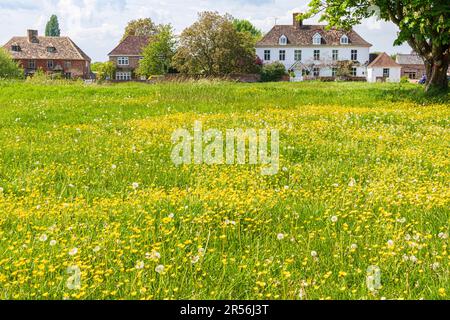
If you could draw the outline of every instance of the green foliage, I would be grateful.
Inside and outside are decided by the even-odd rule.
[[[128,36],[132,35],[133,36],[151,36],[155,35],[158,31],[158,26],[150,19],[152,18],[142,18],[144,19],[139,19],[130,21],[127,26],[123,35],[122,40],[123,40]]]
[[[152,39],[143,52],[143,58],[140,62],[137,73],[148,78],[150,75],[160,75],[167,74],[172,62],[172,59],[175,53],[175,48],[176,42],[171,25],[158,26],[158,32]]]
[[[256,58],[254,50],[254,40],[252,36],[246,32],[237,32],[233,24],[233,18],[229,15],[221,15],[216,12],[204,12],[199,14],[199,19],[191,26],[183,31],[180,38],[180,45],[174,58],[174,65],[180,72],[190,74],[200,74],[208,76],[220,76],[235,73],[251,73],[257,71]]]
[[[56,15],[52,15],[49,21],[48,21],[46,25],[45,34],[46,36],[59,37],[61,32],[60,33],[60,29],[58,19]]]
[[[233,21],[233,25],[236,31],[240,32],[244,32],[250,34],[255,40],[255,42],[261,39],[262,35],[262,34],[261,30],[257,29],[250,21],[242,19],[234,19]]]
[[[270,82],[279,81],[287,74],[286,71],[285,67],[282,63],[278,62],[274,62],[274,63],[264,65],[262,68],[261,73],[261,81],[266,82]]]
[[[424,59],[427,69],[427,90],[432,86],[447,90],[448,84],[446,74],[449,65],[450,47],[450,2],[446,0],[348,0],[311,0],[310,5],[310,11],[298,18],[305,19],[317,14],[321,14],[321,21],[327,21],[330,27],[336,27],[348,29],[360,23],[362,19],[377,15],[380,19],[395,23],[399,29],[398,37],[393,44],[399,45],[406,42]]]
[[[404,77],[401,77],[400,83],[405,84],[405,83],[409,83],[409,78],[406,76],[402,76]]]
[[[113,62],[109,61],[107,62],[96,62],[91,64],[91,68],[92,72],[96,73],[97,77],[97,79],[101,81],[110,79],[114,79],[114,75],[116,70],[116,66]]]
[[[23,78],[23,71],[19,66],[11,57],[8,53],[7,51],[2,48],[0,48],[0,79],[14,79]]]

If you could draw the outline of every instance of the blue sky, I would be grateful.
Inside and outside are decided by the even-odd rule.
[[[178,34],[196,20],[198,12],[208,10],[223,13],[229,13],[238,18],[244,18],[249,20],[265,32],[269,31],[276,21],[280,24],[290,24],[292,20],[292,12],[302,12],[307,8],[308,0],[166,0],[13,0],[0,0],[0,44],[6,43],[12,36],[25,35],[28,28],[38,29],[41,35],[44,31],[46,22],[53,13],[58,15],[62,34],[70,36],[94,61],[106,61],[108,52],[113,49],[121,37],[128,21],[137,18],[149,17],[158,23],[171,23]],[[394,47],[393,42],[396,37],[397,29],[392,23],[381,22],[371,18],[355,28],[365,39],[374,45],[371,51],[385,51],[389,53],[407,53],[411,50],[408,46]],[[316,19],[311,19],[304,23],[317,23]]]

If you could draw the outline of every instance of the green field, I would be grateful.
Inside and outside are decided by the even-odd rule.
[[[237,84],[220,82],[148,85],[141,84],[105,85],[9,83],[0,83],[0,299],[448,299],[450,292],[448,239],[450,216],[450,105],[447,97],[428,100],[415,85],[386,84],[318,83]],[[196,119],[202,121],[205,128],[277,128],[280,132],[280,171],[276,176],[262,176],[258,165],[188,165],[177,167],[171,162],[172,132],[183,127],[191,130]],[[380,269],[381,286],[367,287],[367,269]]]

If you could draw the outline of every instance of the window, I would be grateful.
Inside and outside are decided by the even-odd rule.
[[[116,80],[123,81],[127,81],[131,80],[131,72],[116,72]]]
[[[337,61],[339,58],[339,54],[338,50],[334,49],[336,50],[332,50],[332,59],[333,61]]]
[[[129,64],[129,58],[127,57],[118,57],[117,62],[118,65],[121,66],[128,66]]]
[[[287,45],[287,37],[284,35],[282,35],[279,39],[279,44],[282,45]]]
[[[357,75],[357,68],[356,67],[352,67],[351,71],[351,75],[354,77],[358,76]]]
[[[317,34],[314,35],[313,40],[313,44],[316,45],[320,45],[322,43],[322,39],[321,35],[317,33]]]
[[[54,65],[54,61],[53,60],[49,60],[48,59],[47,64],[48,69],[53,69]]]
[[[11,49],[12,49],[13,52],[20,52],[21,50],[20,46],[18,45],[12,45]]]
[[[314,60],[316,61],[320,60],[320,50],[314,50]]]
[[[313,70],[313,75],[314,77],[318,77],[320,74],[320,69],[318,67],[314,67]]]
[[[340,43],[344,45],[347,45],[349,43],[349,39],[348,36],[344,35],[343,35],[340,40]]]
[[[390,69],[388,68],[384,68],[383,71],[383,77],[388,78],[390,75]]]
[[[358,51],[356,50],[351,50],[351,60],[353,61],[357,61],[358,59]]]
[[[65,61],[64,65],[65,67],[65,69],[69,69],[73,66],[72,65],[71,61]]]
[[[279,60],[281,61],[285,61],[286,59],[286,51],[284,50],[280,50],[279,53]]]
[[[294,57],[295,61],[301,61],[302,59],[302,50],[295,50],[294,53]]]
[[[52,46],[48,46],[50,47],[47,47],[47,52],[51,53],[55,53],[56,52],[56,48]]]
[[[65,73],[65,78],[67,79],[71,79],[72,78],[72,74],[70,72],[66,72],[68,73]]]
[[[34,60],[29,60],[28,63],[28,68],[31,69],[36,69],[36,61]]]
[[[332,69],[332,77],[336,77],[337,73],[337,69],[338,68],[334,67]]]
[[[271,51],[269,50],[264,50],[264,60],[266,61],[270,61],[271,59]]]

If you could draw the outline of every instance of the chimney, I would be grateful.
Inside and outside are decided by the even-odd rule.
[[[38,31],[36,30],[27,30],[28,38],[28,40],[30,43],[34,43],[38,42]]]
[[[293,13],[293,23],[294,27],[298,28],[298,29],[302,27],[303,25],[303,20],[298,20],[299,16],[301,16],[301,13]]]

